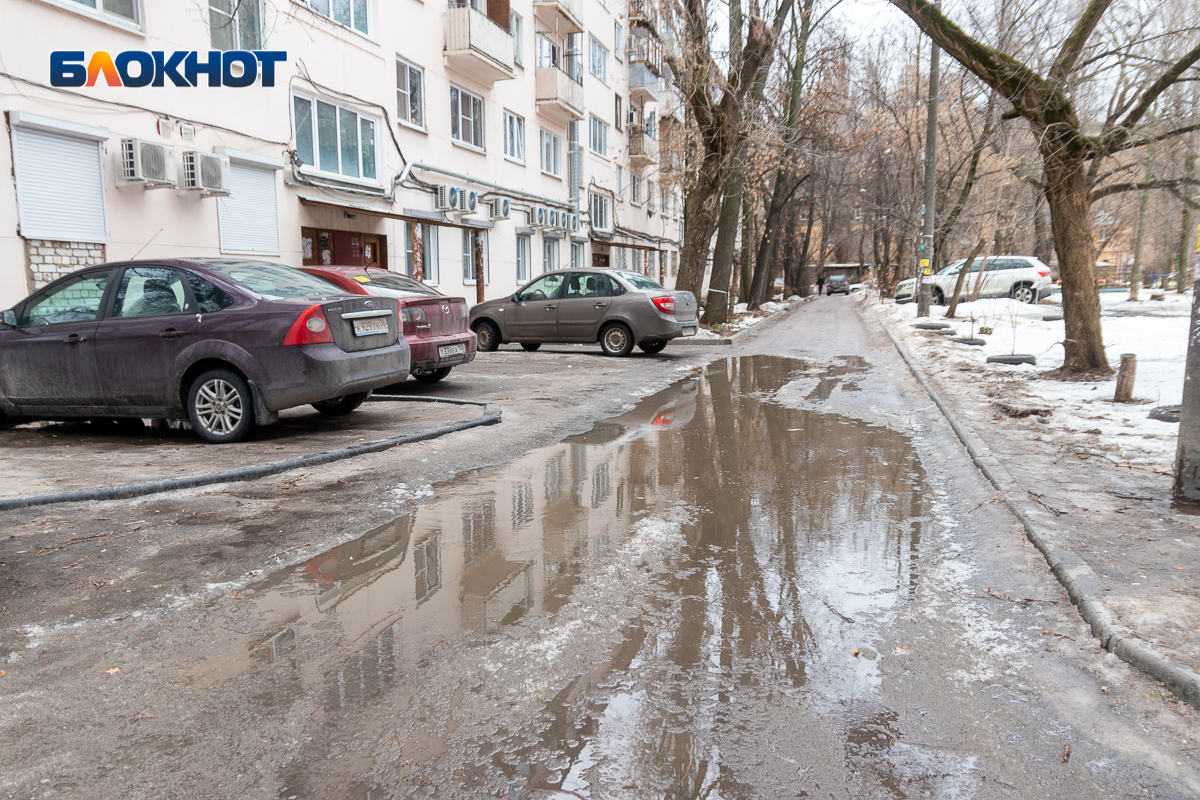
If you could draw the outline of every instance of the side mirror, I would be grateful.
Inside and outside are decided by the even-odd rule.
[[[6,326],[15,328],[17,325],[17,318],[14,310],[11,309],[0,312],[0,321]]]
[[[520,292],[516,292],[511,298],[513,302],[521,302],[520,297]]]

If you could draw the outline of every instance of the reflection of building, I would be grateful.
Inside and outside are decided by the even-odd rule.
[[[543,269],[598,263],[674,274],[682,214],[681,194],[662,174],[664,139],[679,104],[661,56],[672,35],[653,2],[636,1],[641,11],[631,17],[627,0],[434,0],[421,4],[376,0],[200,0],[184,3],[119,0],[20,0],[6,4],[0,46],[9,76],[0,106],[7,120],[0,167],[14,182],[0,197],[0,305],[6,308],[38,285],[85,265],[134,257],[247,255],[288,263],[374,265],[421,274],[444,291],[474,299],[474,244],[482,237],[486,295],[501,297]],[[90,86],[47,87],[51,51],[86,46],[81,71],[97,51],[115,56]],[[141,86],[136,63],[121,81],[129,56],[195,51],[194,65]],[[286,51],[286,60],[274,65],[274,86],[265,86],[259,61],[246,51]],[[230,80],[256,78],[243,87],[210,85],[226,69]]]

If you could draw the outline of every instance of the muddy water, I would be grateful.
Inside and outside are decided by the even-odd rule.
[[[315,725],[310,742],[284,775],[283,797],[493,796],[522,797],[764,797],[828,791],[829,764],[842,764],[863,796],[901,796],[896,770],[872,771],[899,734],[881,696],[880,655],[893,652],[886,633],[914,589],[922,540],[922,472],[907,437],[891,428],[813,410],[836,389],[853,391],[867,367],[855,358],[824,364],[759,356],[718,361],[594,429],[499,468],[464,474],[407,514],[246,591],[259,630],[238,652],[205,660],[190,677],[201,684],[253,674],[261,710],[285,717],[303,707]],[[954,765],[915,770],[945,782]],[[914,776],[905,789],[943,790]],[[776,396],[787,386],[795,409]],[[801,716],[822,722],[797,726]]]

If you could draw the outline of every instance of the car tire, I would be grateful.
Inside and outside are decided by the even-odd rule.
[[[189,420],[198,436],[206,442],[216,444],[231,443],[244,439],[254,427],[254,405],[252,393],[246,381],[232,371],[224,369],[213,369],[203,373],[193,380],[187,395],[187,411]]]
[[[364,403],[371,392],[360,392],[312,404],[313,408],[323,415],[328,416],[344,416],[350,414]]]
[[[542,346],[541,343],[522,343],[521,346],[526,352],[536,352]]]
[[[419,382],[425,384],[437,383],[447,377],[451,371],[452,367],[444,367],[430,371],[413,373],[413,377]]]
[[[645,342],[639,343],[638,347],[645,352],[649,354],[656,354],[662,351],[668,344],[668,340],[661,339],[659,340],[650,340]]]
[[[493,323],[487,320],[477,322],[473,329],[477,336],[477,348],[479,351],[490,352],[497,350],[500,344],[500,333],[498,327]]]
[[[1027,284],[1022,284],[1013,287],[1010,292],[1010,297],[1018,302],[1023,303],[1033,304],[1037,302],[1037,293],[1032,287]]]
[[[599,344],[606,355],[616,357],[625,357],[631,352],[634,346],[634,339],[628,327],[621,323],[615,322],[607,325],[600,331]]]
[[[946,304],[945,296],[941,289],[935,287],[933,294],[933,300],[935,304],[940,306]]]

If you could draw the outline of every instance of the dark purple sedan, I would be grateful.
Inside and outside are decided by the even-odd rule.
[[[232,259],[182,259],[113,263],[85,269],[59,279],[3,313],[0,328],[0,424],[41,419],[111,417],[188,419],[201,438],[214,444],[241,440],[257,425],[273,423],[283,409],[309,404],[325,415],[344,415],[361,405],[372,389],[402,381],[409,371],[409,349],[400,331],[394,299],[352,296],[294,268],[266,262]]]

